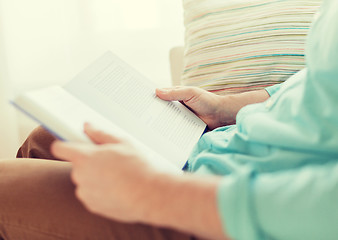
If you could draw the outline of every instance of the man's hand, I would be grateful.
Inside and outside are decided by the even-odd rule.
[[[95,129],[86,124],[85,127],[85,133],[98,145],[90,144],[69,143],[57,141],[52,146],[52,153],[57,157],[72,162],[73,168],[71,177],[76,186],[76,195],[91,212],[117,220],[130,222],[139,221],[144,213],[139,211],[143,209],[137,207],[141,200],[147,198],[150,182],[154,172],[152,168],[146,163],[131,144],[125,140],[119,139]]]
[[[206,123],[211,130],[222,126],[234,124],[236,123],[236,117],[239,110],[246,105],[256,103],[262,102],[269,98],[269,94],[264,90],[260,90],[223,96],[216,95],[196,87],[174,87],[170,88],[156,89],[156,93],[159,98],[169,101],[180,101],[188,107],[200,118]]]
[[[70,143],[57,141],[53,143],[51,151],[57,157],[72,162],[72,170],[71,177],[76,186],[76,195],[89,211],[108,218],[131,223],[138,222],[161,227],[171,228],[205,238],[224,239],[224,234],[218,212],[216,195],[220,179],[216,177],[203,178],[189,174],[180,175],[168,174],[158,172],[139,156],[139,152],[127,141],[104,133],[86,125],[85,132],[95,144],[88,144]]]
[[[223,99],[219,96],[206,91],[196,87],[173,87],[175,88],[170,88],[156,89],[156,93],[158,97],[164,100],[171,101],[179,101],[186,105],[189,108],[200,118],[207,124],[210,129],[213,129],[224,125],[224,119],[222,119],[221,113],[225,106],[223,106]],[[234,123],[234,119],[229,117],[228,124]]]

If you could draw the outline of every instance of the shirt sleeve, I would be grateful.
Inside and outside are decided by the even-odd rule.
[[[278,83],[280,84],[276,84],[265,88],[265,89],[270,96],[270,97],[280,89],[282,83]]]
[[[322,165],[314,165],[292,170],[256,175],[251,171],[247,171],[240,174],[231,175],[225,178],[220,185],[218,193],[219,210],[225,231],[229,236],[235,239],[336,239],[338,235],[338,163],[329,163]]]

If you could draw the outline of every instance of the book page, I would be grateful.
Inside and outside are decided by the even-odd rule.
[[[159,170],[175,173],[180,173],[179,168],[138,141],[114,124],[103,117],[95,111],[70,94],[62,88],[58,86],[54,86],[29,92],[19,96],[14,101],[15,106],[33,118],[49,131],[62,140],[92,143],[86,134],[84,134],[83,127],[85,122],[91,122],[95,127],[99,126],[105,132],[113,134],[118,137],[129,140],[143,155],[148,162]]]
[[[172,161],[179,167],[183,167],[193,147],[203,132],[206,126],[203,122],[184,106],[177,102],[167,102],[160,99],[155,96],[155,85],[117,57],[111,53],[107,53],[86,69],[64,87],[65,89],[99,113],[103,116],[117,125],[162,156],[164,156]]]

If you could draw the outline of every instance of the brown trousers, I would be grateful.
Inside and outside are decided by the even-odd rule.
[[[98,216],[87,211],[74,195],[74,186],[70,179],[71,166],[68,162],[56,161],[51,154],[49,150],[50,144],[55,138],[41,128],[37,128],[27,139],[19,150],[17,157],[22,158],[36,158],[32,159],[0,160],[0,240],[12,239],[17,240],[25,239],[29,240],[70,239],[74,240],[87,239],[93,240],[96,239],[119,239],[123,240],[134,239],[173,239],[177,240],[192,239],[196,238],[170,229],[166,229],[140,224],[131,224],[121,223]],[[41,160],[42,159],[52,159],[51,161]]]

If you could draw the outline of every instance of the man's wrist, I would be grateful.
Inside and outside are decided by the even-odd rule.
[[[231,125],[236,123],[236,116],[238,111],[238,107],[236,106],[238,103],[236,100],[236,95],[228,95],[224,96],[220,96],[220,105],[218,115],[218,117],[220,125],[221,126]]]
[[[220,102],[220,110],[218,116],[219,114],[220,123],[222,126],[234,124],[236,123],[236,117],[240,109],[247,105],[257,103],[263,102],[269,98],[270,96],[267,92],[266,90],[262,89],[262,90],[233,94],[222,96]]]
[[[141,183],[139,187],[144,189],[144,198],[140,199],[141,200],[138,205],[138,210],[140,211],[139,216],[140,222],[148,224],[159,225],[160,220],[159,219],[161,214],[159,210],[165,205],[169,195],[168,191],[172,188],[173,182],[176,176],[173,176],[166,173],[154,171],[150,175],[145,177],[145,181]]]
[[[153,176],[151,181],[147,184],[146,188],[147,196],[137,208],[141,208],[141,222],[161,227],[173,228],[177,230],[193,233],[205,237],[218,236],[223,236],[222,226],[218,215],[217,204],[217,191],[219,178],[211,176],[207,177],[199,177],[191,174],[179,175],[174,175],[158,173]]]

